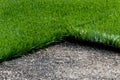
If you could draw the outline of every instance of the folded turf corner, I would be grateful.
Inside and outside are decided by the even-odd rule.
[[[73,36],[77,39],[90,41],[92,42],[96,42],[120,48],[120,1],[118,0],[1,0],[0,3],[0,61],[8,60],[15,57],[19,56],[25,53],[34,49],[42,48],[54,42],[63,40],[64,38],[69,36]]]

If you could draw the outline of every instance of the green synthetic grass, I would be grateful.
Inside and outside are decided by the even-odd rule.
[[[120,1],[118,0],[0,0],[0,62],[6,60],[19,56],[28,51],[35,49],[41,48],[50,44],[51,43],[63,40],[66,37],[75,37],[76,39],[102,43],[108,45],[112,45],[112,46],[120,48]]]

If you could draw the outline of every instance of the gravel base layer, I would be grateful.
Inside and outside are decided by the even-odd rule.
[[[6,61],[2,63],[0,63],[0,80],[120,80],[120,56],[119,51],[110,50],[102,49],[98,47],[89,46],[78,43],[63,42],[65,43],[61,43],[54,45],[50,46],[47,48],[41,49],[37,51],[33,51],[29,54],[9,61]],[[92,45],[94,45],[93,43]],[[34,54],[31,54],[32,53]]]

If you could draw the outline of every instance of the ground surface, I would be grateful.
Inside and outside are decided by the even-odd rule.
[[[119,80],[120,78],[120,53],[119,51],[100,49],[102,48],[96,47],[96,48],[92,46],[84,45],[84,43],[76,43],[64,42],[66,43],[61,43],[56,45],[50,46],[47,48],[39,50],[36,52],[33,51],[34,54],[25,55],[22,57],[8,61],[1,63],[0,64],[0,79],[3,80]],[[94,45],[93,43],[92,45]],[[103,47],[105,47],[104,45]]]

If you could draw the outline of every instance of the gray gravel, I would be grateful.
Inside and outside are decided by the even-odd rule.
[[[110,50],[101,49],[90,46],[86,46],[79,44],[75,43],[65,42],[66,43],[61,43],[56,45],[50,46],[48,48],[37,50],[39,51],[33,51],[32,54],[25,55],[16,59],[15,59],[1,63],[0,64],[0,80],[120,80],[120,52],[117,52]]]

